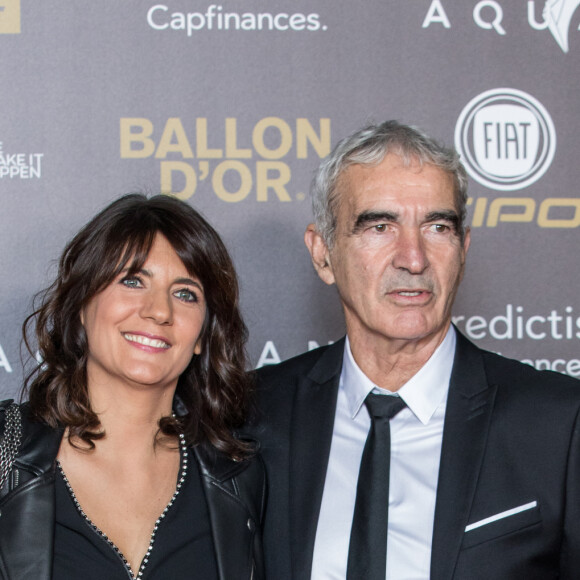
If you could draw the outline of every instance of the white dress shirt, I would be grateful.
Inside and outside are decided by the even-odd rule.
[[[313,554],[312,580],[344,580],[346,575],[349,544],[360,462],[370,426],[370,419],[364,401],[369,392],[401,397],[408,406],[390,420],[391,438],[391,450],[386,580],[424,580],[429,578],[434,514],[446,402],[455,351],[456,335],[451,326],[445,339],[422,368],[394,394],[379,388],[370,381],[354,361],[347,337],[339,387],[333,434]]]

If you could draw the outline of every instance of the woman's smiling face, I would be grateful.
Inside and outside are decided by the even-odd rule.
[[[203,288],[200,281],[189,273],[173,248],[164,236],[157,234],[147,258],[140,271],[130,275],[125,270],[107,287],[91,299],[82,312],[81,318],[88,340],[87,374],[89,389],[93,386],[115,382],[133,386],[156,386],[175,388],[178,378],[188,365],[193,355],[201,352],[200,336],[206,313],[206,303]]]

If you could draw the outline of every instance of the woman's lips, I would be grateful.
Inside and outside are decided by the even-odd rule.
[[[139,333],[123,332],[122,334],[125,339],[129,342],[137,344],[141,346],[148,347],[155,349],[159,349],[166,350],[171,347],[170,343],[164,338],[162,337],[147,335]]]

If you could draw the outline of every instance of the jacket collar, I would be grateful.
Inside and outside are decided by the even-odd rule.
[[[222,483],[227,480],[231,479],[245,470],[249,465],[247,461],[235,461],[226,455],[220,452],[212,446],[207,444],[201,444],[194,447],[194,451],[198,461],[202,475],[208,477],[217,482]]]
[[[296,389],[291,426],[290,471],[290,530],[293,578],[309,578],[312,561],[316,530],[327,468],[333,429],[339,379],[343,360],[344,338],[324,350],[305,377],[300,378]]]
[[[56,457],[63,437],[64,429],[54,429],[43,423],[32,420],[28,403],[20,406],[22,414],[22,426],[23,430],[20,448],[16,462],[18,466],[26,469],[37,475],[53,470]],[[235,476],[245,470],[248,462],[235,462],[209,445],[199,445],[195,448],[199,464],[203,474],[208,476],[217,481],[222,482]]]
[[[485,450],[497,386],[488,382],[481,351],[457,331],[457,345],[448,398],[445,420],[437,491],[431,565],[431,580],[450,580],[453,575],[468,519]]]
[[[193,451],[200,468],[210,520],[216,561],[220,580],[227,580],[231,578],[263,578],[263,564],[260,553],[256,553],[255,545],[260,543],[260,539],[253,536],[260,533],[259,529],[265,496],[265,485],[262,464],[258,470],[249,467],[258,459],[236,462],[207,444],[195,446]],[[243,477],[232,479],[247,470]]]
[[[43,423],[32,419],[29,404],[25,403],[20,406],[22,417],[22,436],[20,449],[15,463],[20,467],[25,469],[37,475],[54,470],[55,461],[61,442],[64,431],[62,428],[54,429]]]

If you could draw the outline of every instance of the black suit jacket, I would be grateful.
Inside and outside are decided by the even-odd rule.
[[[457,333],[457,345],[446,410],[433,533],[431,580],[538,580],[580,578],[580,381],[556,373],[536,371],[531,367],[482,350]],[[332,345],[312,351],[283,363],[258,370],[259,414],[251,430],[261,441],[269,479],[269,495],[264,532],[267,578],[278,580],[309,580],[315,535],[331,441],[344,344],[344,339]],[[538,506],[465,532],[467,525],[535,501]]]

